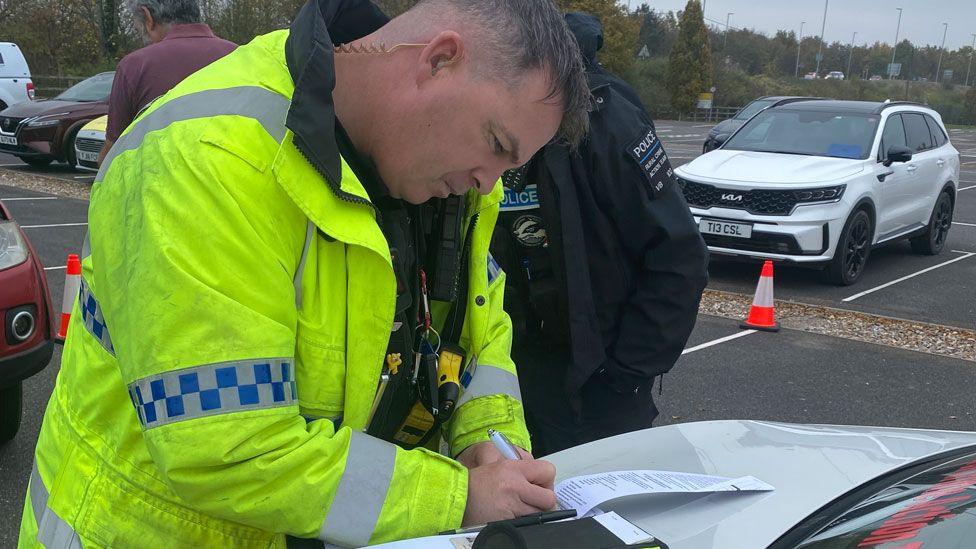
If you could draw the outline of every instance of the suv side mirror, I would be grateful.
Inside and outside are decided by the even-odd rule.
[[[886,155],[886,158],[883,163],[885,167],[890,167],[893,163],[902,162],[902,163],[911,161],[913,155],[913,151],[907,147],[893,145],[889,148]]]

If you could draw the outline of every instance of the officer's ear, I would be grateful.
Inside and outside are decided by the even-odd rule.
[[[464,58],[464,44],[460,35],[454,31],[442,31],[432,39],[422,51],[420,56],[417,77],[417,84],[420,85],[441,75],[444,70],[456,65]]]

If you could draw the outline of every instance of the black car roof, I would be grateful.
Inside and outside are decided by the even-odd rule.
[[[816,100],[802,101],[795,101],[782,105],[778,105],[770,108],[811,111],[836,112],[843,112],[867,114],[879,114],[886,108],[898,106],[907,106],[926,107],[918,103],[901,101],[889,102],[841,100]]]

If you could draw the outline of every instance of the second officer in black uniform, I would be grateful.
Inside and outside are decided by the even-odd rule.
[[[602,29],[598,20],[584,12],[566,15],[583,53],[594,103],[590,118],[590,134],[576,152],[556,143],[543,148],[524,168],[505,174],[506,194],[492,242],[492,254],[509,276],[505,303],[515,325],[513,356],[518,367],[526,418],[537,456],[608,436],[649,427],[657,414],[651,391],[654,380],[672,368],[692,331],[707,278],[707,252],[652,123],[630,86],[598,65],[595,54],[602,44]]]

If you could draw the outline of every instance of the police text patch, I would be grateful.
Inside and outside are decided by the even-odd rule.
[[[530,184],[520,191],[505,187],[504,190],[504,198],[499,208],[504,212],[536,209],[540,208],[537,188],[537,184]]]
[[[627,150],[627,154],[637,162],[640,169],[648,179],[650,195],[655,198],[659,196],[670,187],[675,177],[668,157],[664,150],[661,142],[656,135],[653,128],[648,128],[647,133],[630,145]]]

